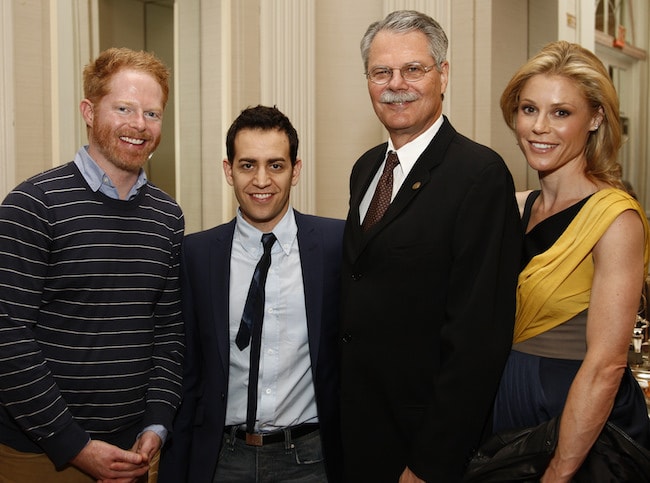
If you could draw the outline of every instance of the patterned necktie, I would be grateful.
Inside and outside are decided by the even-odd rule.
[[[262,326],[264,315],[265,291],[265,284],[271,261],[271,249],[276,239],[274,233],[267,233],[262,236],[263,254],[255,269],[245,304],[239,330],[236,339],[236,344],[241,351],[251,343],[248,391],[248,400],[246,424],[248,433],[253,433],[255,424],[257,407],[257,392],[261,343]]]
[[[393,170],[400,163],[396,151],[390,151],[387,157],[383,171],[380,177],[367,212],[362,224],[362,230],[366,231],[381,219],[390,205],[393,185]]]
[[[239,329],[236,339],[237,346],[240,350],[244,350],[249,344],[254,326],[257,324],[261,326],[263,315],[265,296],[265,284],[271,261],[271,248],[276,239],[274,233],[267,233],[262,235],[263,253],[255,269],[251,282],[245,304]]]

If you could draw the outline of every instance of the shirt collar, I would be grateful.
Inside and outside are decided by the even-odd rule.
[[[391,139],[388,140],[388,153],[392,150],[397,152],[400,164],[404,172],[408,173],[423,152],[433,139],[439,130],[444,120],[442,114],[430,127],[416,138],[402,146],[399,150],[395,150]]]
[[[110,196],[109,192],[115,192],[117,198],[117,193],[114,185],[109,177],[92,158],[88,152],[88,144],[79,149],[75,157],[74,161],[86,181],[93,192],[101,191]],[[135,184],[131,189],[126,199],[129,199],[136,195],[140,188],[147,183],[147,178],[144,170],[141,169]]]
[[[289,255],[293,244],[297,238],[297,226],[293,209],[290,205],[288,210],[272,231],[276,237],[279,245],[286,255]],[[241,209],[238,208],[236,222],[236,235],[240,241],[245,251],[257,255],[261,250],[261,237],[263,233],[244,219],[241,213]]]

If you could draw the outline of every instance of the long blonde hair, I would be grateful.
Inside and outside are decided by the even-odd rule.
[[[507,125],[514,131],[515,127],[520,93],[527,81],[532,77],[540,74],[561,76],[572,80],[587,100],[594,112],[602,109],[603,119],[598,129],[590,133],[585,150],[587,164],[585,170],[586,175],[618,188],[624,189],[621,179],[621,167],[618,161],[618,154],[622,141],[622,130],[619,112],[619,101],[615,88],[603,63],[590,51],[577,44],[564,41],[556,41],[548,44],[517,71],[506,87],[501,97],[500,104],[503,116]]]

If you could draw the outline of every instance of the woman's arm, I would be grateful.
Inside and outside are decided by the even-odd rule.
[[[643,258],[645,238],[642,224],[636,211],[627,210],[617,217],[593,249],[594,273],[586,330],[587,351],[586,356],[571,386],[561,420],[557,450],[541,482],[568,482],[580,467],[605,424],[612,409],[622,375],[627,364],[627,353],[639,303],[644,274]]]

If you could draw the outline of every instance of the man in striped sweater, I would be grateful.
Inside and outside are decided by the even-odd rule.
[[[135,482],[143,478],[166,437],[179,402],[184,347],[179,284],[179,256],[185,221],[176,201],[147,181],[143,167],[160,142],[163,111],[168,97],[168,69],[152,54],[124,49],[108,49],[84,69],[84,97],[79,107],[87,127],[89,143],[78,151],[73,161],[35,176],[16,187],[0,205],[0,482],[38,483],[112,481]]]

